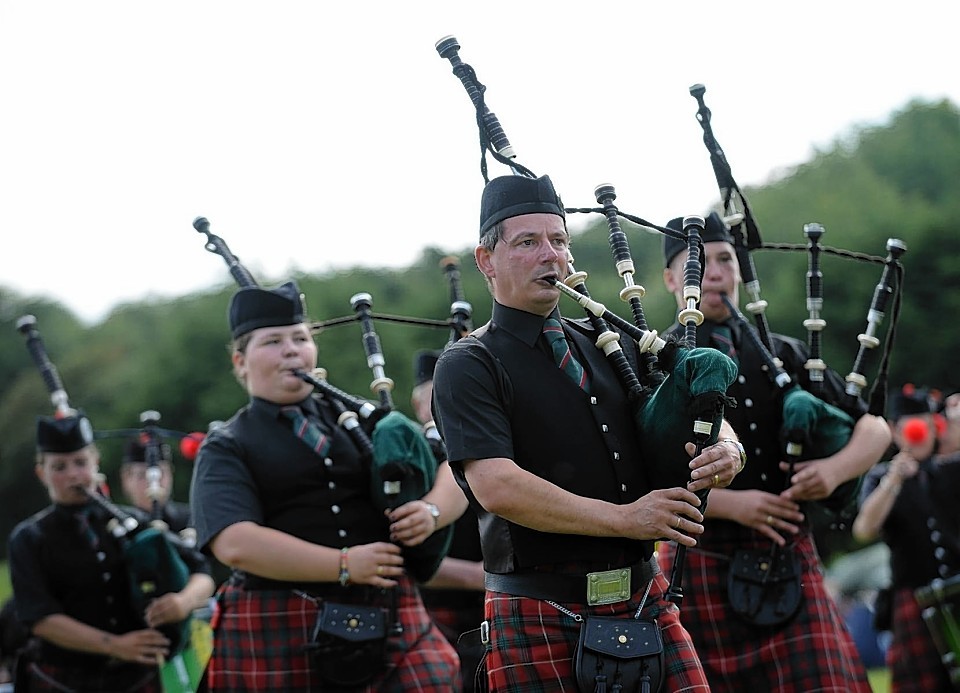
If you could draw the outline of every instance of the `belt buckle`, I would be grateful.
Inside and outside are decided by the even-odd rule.
[[[604,571],[587,573],[587,605],[592,606],[619,603],[629,599],[631,595],[630,587],[631,583],[631,567],[627,567]]]

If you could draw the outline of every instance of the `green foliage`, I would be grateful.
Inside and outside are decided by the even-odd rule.
[[[960,114],[951,103],[912,103],[892,116],[890,124],[859,129],[768,185],[746,191],[766,242],[804,244],[803,225],[815,221],[826,227],[823,244],[883,258],[888,237],[906,241],[904,300],[891,367],[891,385],[907,381],[960,391],[957,373],[941,354],[960,353],[960,331],[951,328],[951,318],[960,311],[960,281],[952,259],[958,248],[952,222],[960,216]],[[170,301],[148,301],[118,306],[99,324],[87,328],[61,306],[0,290],[0,533],[6,537],[15,523],[46,505],[45,494],[33,475],[35,416],[53,412],[46,391],[14,325],[19,316],[32,313],[74,406],[84,408],[99,432],[138,427],[142,410],[158,410],[163,428],[184,432],[207,429],[209,422],[229,418],[247,399],[231,372],[225,314],[233,287],[225,267],[223,286]],[[430,247],[407,269],[356,268],[325,276],[297,275],[311,318],[322,323],[343,317],[344,323],[323,328],[316,336],[321,362],[331,383],[348,392],[373,399],[361,335],[350,300],[358,291],[371,294],[373,313],[443,322],[449,317],[451,297],[441,266],[443,252]],[[823,260],[827,330],[824,337],[825,360],[843,375],[851,368],[881,265],[827,255]],[[806,253],[762,250],[755,255],[772,329],[804,339]],[[450,337],[450,328],[381,320],[376,321],[397,408],[408,414],[416,350],[442,348]],[[604,219],[598,215],[572,239],[576,269],[587,272],[592,297],[627,318],[630,309],[617,297],[624,284],[613,267]],[[647,288],[643,303],[649,326],[662,332],[673,322],[677,305],[662,285],[661,238],[622,220],[635,263],[635,282]],[[475,327],[490,319],[491,298],[473,260],[472,247],[458,254],[464,297],[472,304]],[[103,470],[116,490],[121,438],[100,440]],[[176,497],[186,499],[191,472],[190,462],[176,454]],[[563,313],[576,316],[581,309],[562,298]],[[909,338],[924,329],[924,341]],[[883,329],[892,322],[889,309]]]

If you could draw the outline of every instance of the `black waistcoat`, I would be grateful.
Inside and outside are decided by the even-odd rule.
[[[515,462],[522,468],[578,495],[625,505],[648,492],[633,420],[623,389],[601,351],[585,335],[566,329],[573,351],[590,375],[590,395],[583,391],[557,367],[543,350],[526,344],[507,331],[493,324],[480,332],[480,340],[506,370],[512,389],[508,402]],[[502,573],[555,563],[609,564],[646,557],[653,551],[650,542],[545,533],[520,526],[485,512],[480,512],[480,528],[487,571]]]

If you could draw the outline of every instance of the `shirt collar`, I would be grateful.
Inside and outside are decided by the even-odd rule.
[[[282,405],[257,397],[252,397],[250,406],[252,411],[262,413],[266,416],[272,418],[279,418],[281,407],[290,405]],[[317,405],[312,396],[308,396],[306,399],[292,404],[300,407],[307,415],[319,416]]]
[[[708,320],[704,321],[703,326],[707,330],[704,330],[707,335],[711,335],[717,326],[725,326],[730,330],[735,346],[739,346],[741,342],[741,326],[739,321],[731,318],[720,323]]]
[[[542,333],[545,317],[505,306],[494,301],[492,317],[491,322],[499,328],[503,329],[516,337],[530,347],[534,346]],[[548,317],[560,320],[559,308],[555,308]]]

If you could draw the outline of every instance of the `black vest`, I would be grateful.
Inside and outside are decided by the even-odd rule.
[[[567,336],[575,355],[590,375],[590,395],[560,371],[548,355],[535,346],[531,348],[506,331],[492,324],[474,333],[506,372],[510,393],[501,393],[511,422],[514,460],[518,466],[575,494],[619,504],[630,503],[649,491],[640,456],[635,426],[625,393],[606,358],[587,336],[568,329]],[[503,573],[556,563],[617,564],[650,556],[653,543],[622,539],[544,533],[523,527],[481,510],[479,519],[486,569],[490,572]]]

